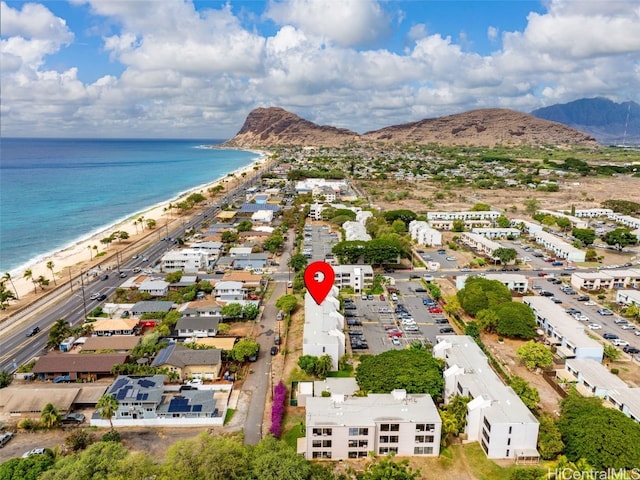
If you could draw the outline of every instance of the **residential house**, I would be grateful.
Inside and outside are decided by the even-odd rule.
[[[140,301],[135,304],[131,309],[131,316],[138,317],[146,313],[167,313],[174,308],[174,303],[170,301]]]
[[[370,394],[365,397],[358,397],[333,394],[329,397],[307,397],[305,411],[305,437],[304,450],[298,453],[304,453],[307,459],[328,459],[335,460],[367,458],[372,451],[377,455],[396,454],[402,456],[438,456],[439,452],[442,422],[430,394],[407,394],[405,390],[394,390],[389,394]]]
[[[234,269],[256,270],[265,268],[268,264],[269,253],[252,253],[250,254],[241,256],[237,255],[234,257],[234,261],[233,263]]]
[[[165,297],[169,290],[169,283],[163,280],[153,279],[147,279],[138,286],[138,290],[142,293],[146,293],[154,297]]]
[[[139,319],[135,318],[116,318],[112,319],[101,319],[91,323],[92,331],[92,336],[133,335],[137,335],[139,328]]]
[[[216,380],[220,377],[221,361],[221,350],[217,349],[208,349],[198,350],[186,347],[177,343],[172,343],[157,354],[151,365],[153,367],[165,368],[171,372],[175,372],[182,381],[192,378],[197,378],[211,380]]]
[[[176,336],[179,338],[191,338],[214,337],[217,335],[220,318],[205,316],[192,316],[186,317],[182,316],[177,322],[175,328]]]
[[[448,404],[454,395],[470,396],[472,400],[467,404],[467,420],[465,428],[466,442],[479,442],[487,457],[496,459],[535,460],[539,458],[537,443],[539,424],[536,418],[512,389],[503,383],[490,366],[486,356],[470,336],[447,335],[437,337],[437,343],[433,349],[434,356],[445,360],[444,378],[445,382],[444,399]]]
[[[209,262],[207,253],[201,249],[185,248],[186,249],[174,250],[170,250],[163,255],[160,260],[160,267],[162,272],[171,272],[176,271],[195,272],[207,270]]]
[[[32,371],[40,380],[52,380],[58,377],[67,377],[69,381],[86,380],[91,381],[112,375],[111,371],[114,365],[126,363],[129,355],[125,353],[107,354],[86,354],[64,353],[48,353],[50,354],[40,356],[33,367]]]
[[[112,351],[118,353],[128,353],[132,350],[139,344],[141,337],[129,335],[115,335],[113,336],[95,336],[87,337],[83,343],[81,348],[82,352]]]
[[[219,281],[214,287],[213,293],[216,299],[216,301],[224,303],[240,303],[245,297],[247,291],[242,282],[232,281]]]

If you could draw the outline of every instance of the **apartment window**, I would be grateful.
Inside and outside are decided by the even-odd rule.
[[[422,455],[433,454],[433,447],[414,447],[414,454],[417,455]]]
[[[313,428],[311,433],[315,436],[321,435],[326,436],[331,436],[332,434],[332,429],[330,428]]]
[[[385,435],[383,435],[379,437],[379,442],[382,443],[388,443],[389,441],[389,436]]]
[[[506,451],[506,455],[504,456],[509,457],[510,453],[510,451],[508,448]]]
[[[348,458],[354,459],[357,458],[365,458],[368,456],[368,452],[366,451],[349,451],[348,454]]]
[[[332,440],[313,440],[312,443],[312,447],[315,448],[331,448],[332,444]]]
[[[483,436],[487,441],[488,442],[490,441],[489,436],[486,430],[483,428],[482,434]]]
[[[511,442],[511,438],[508,438],[507,443],[508,446],[510,446]]]
[[[430,432],[435,430],[435,424],[431,423],[427,423],[429,424],[416,424],[416,431],[421,432]]]
[[[379,450],[379,454],[383,454],[396,453],[398,452],[398,448],[396,447],[380,447]]]
[[[349,436],[364,436],[368,435],[368,428],[364,428],[352,427],[353,428],[349,428]]]
[[[417,435],[415,438],[415,443],[433,443],[434,439],[434,435]]]
[[[395,423],[393,424],[382,424],[380,425],[380,429],[381,431],[385,431],[398,432],[399,430],[399,424]]]
[[[368,445],[368,440],[349,440],[348,443],[348,447],[351,448],[366,448]]]
[[[488,453],[488,449],[487,445],[484,440],[481,440],[481,445],[486,455]]]
[[[491,431],[491,425],[488,421],[486,417],[484,417],[483,422],[489,432]]]
[[[463,391],[463,389],[460,383],[458,381],[457,386],[457,390],[458,390],[461,395]]]
[[[513,428],[514,427],[510,426],[508,432],[508,434],[512,434],[512,430]]]
[[[315,451],[313,452],[312,453],[312,458],[315,459],[331,459],[333,454],[329,451]]]

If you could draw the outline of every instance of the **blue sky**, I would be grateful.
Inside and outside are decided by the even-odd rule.
[[[362,132],[394,124],[481,108],[507,108],[527,112],[536,108],[586,97],[604,96],[616,101],[640,100],[640,4],[639,0],[453,1],[301,0],[253,1],[115,0],[61,0],[46,2],[1,1],[0,8],[2,96],[2,136],[228,138],[237,132],[253,107],[279,106],[317,123],[338,126]]]

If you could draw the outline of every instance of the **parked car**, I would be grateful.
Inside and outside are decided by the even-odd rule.
[[[80,413],[70,413],[66,415],[61,420],[63,424],[80,424],[84,422],[85,420],[85,415]]]
[[[41,455],[45,454],[46,450],[43,448],[35,448],[26,452],[22,455],[22,458],[27,458],[34,455]]]
[[[624,352],[630,354],[635,354],[640,353],[640,349],[632,346],[626,346],[622,348]]]
[[[445,318],[436,318],[435,321],[436,324],[448,324],[448,320]]]
[[[626,319],[622,318],[618,318],[614,320],[614,323],[618,325],[625,324],[629,323],[628,322]]]
[[[439,307],[431,307],[428,309],[429,313],[442,313],[442,309]]]
[[[413,290],[417,293],[424,293],[428,291],[424,288],[422,287],[418,287]]]
[[[552,292],[544,290],[542,290],[538,293],[542,296],[548,297],[552,297],[555,295]]]
[[[596,306],[597,304],[596,302],[592,301],[587,301],[583,304],[586,306]]]
[[[454,329],[451,327],[444,327],[439,329],[440,333],[445,334],[447,334],[454,333]]]
[[[277,354],[278,352],[278,347],[276,346],[272,346],[270,350],[270,353],[272,356]]]
[[[625,347],[629,346],[629,342],[625,340],[619,339],[612,339],[613,346],[614,345],[620,347],[620,346]]]
[[[13,438],[14,434],[13,432],[5,432],[7,433],[0,434],[0,448],[4,447],[9,441]]]
[[[627,323],[629,324],[624,324],[620,325],[620,328],[624,330],[631,330],[635,329],[635,325],[633,324]]]
[[[31,337],[35,335],[40,332],[40,327],[38,326],[34,326],[36,327],[32,327],[26,334],[27,337]]]
[[[597,310],[597,313],[604,316],[612,316],[613,314],[614,313],[610,310],[605,308],[602,308]]]
[[[400,345],[400,341],[399,338],[395,337],[393,337],[392,340],[392,344],[396,346],[399,346]]]
[[[602,329],[602,325],[595,323],[593,323],[588,325],[588,328],[592,330],[600,330]]]
[[[586,295],[581,295],[576,298],[576,300],[582,302],[591,300],[590,299],[590,297]]]
[[[619,336],[615,334],[607,332],[603,334],[603,338],[610,340],[620,339],[619,338]]]

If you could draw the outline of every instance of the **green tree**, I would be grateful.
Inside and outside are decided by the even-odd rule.
[[[429,350],[390,350],[374,356],[368,355],[361,357],[360,363],[356,369],[356,379],[361,389],[375,393],[388,393],[395,389],[404,389],[409,393],[427,393],[435,397],[440,397],[443,388],[442,369],[443,364],[441,360],[434,358]]]
[[[5,480],[40,480],[42,474],[48,470],[53,466],[55,461],[53,456],[47,450],[44,455],[33,455],[27,458],[14,458],[0,463],[0,479]]]
[[[364,471],[356,476],[356,480],[416,480],[422,477],[420,470],[414,470],[409,464],[409,460],[405,459],[398,461],[393,461],[393,455],[389,455],[374,460],[367,465]]]
[[[550,349],[543,345],[534,341],[530,341],[517,348],[516,352],[516,356],[519,361],[523,362],[528,369],[533,370],[537,368],[545,368],[550,367],[553,363],[553,354]]]
[[[465,223],[463,220],[459,219],[454,219],[452,223],[452,231],[455,232],[464,232],[465,228]]]
[[[246,361],[249,357],[258,353],[260,347],[258,343],[250,339],[244,338],[237,342],[233,347],[231,351],[231,358],[238,362],[242,362]]]
[[[605,358],[605,362],[612,362],[617,360],[621,356],[621,352],[615,346],[611,345],[605,345],[603,349],[603,353]]]
[[[638,243],[638,239],[636,235],[632,233],[630,229],[626,228],[618,228],[607,233],[601,238],[609,245],[615,246],[620,252],[627,246],[631,245],[635,245]]]
[[[29,268],[23,272],[23,277],[24,279],[32,282],[34,286],[34,293],[37,293],[37,284],[34,279],[32,270]]]
[[[78,428],[73,430],[70,434],[65,437],[64,445],[72,451],[77,452],[85,449],[90,445],[95,442],[95,436],[86,429],[82,428]]]
[[[512,248],[497,248],[493,253],[493,257],[499,260],[504,266],[511,262],[517,258],[517,251]]]
[[[296,296],[288,294],[280,297],[276,300],[275,307],[287,314],[289,314],[294,311],[298,305],[298,300]]]
[[[6,288],[4,281],[0,282],[0,310],[4,310],[8,308],[10,301],[16,299],[15,295],[11,291]]]
[[[521,377],[513,375],[509,380],[509,384],[514,391],[520,398],[523,402],[530,410],[535,411],[540,401],[540,398],[538,390],[530,385],[526,380]]]
[[[263,248],[272,253],[274,253],[284,245],[284,237],[279,232],[275,232],[263,242]]]
[[[221,241],[226,244],[236,243],[239,239],[239,237],[237,233],[232,231],[225,231],[221,233]]]
[[[314,375],[318,361],[318,357],[310,355],[303,355],[299,357],[297,364],[303,371],[309,375]]]
[[[272,435],[268,435],[255,446],[251,450],[251,464],[252,476],[249,478],[257,478],[261,480],[306,480],[309,478],[310,468],[309,463],[294,450],[285,443],[277,440]]]
[[[556,225],[561,228],[562,231],[566,231],[570,229],[572,225],[570,220],[564,217],[557,217],[555,221]]]
[[[238,303],[229,303],[221,307],[221,313],[224,319],[238,319],[242,317],[243,308],[242,304]]]
[[[399,219],[395,219],[397,220],[394,220],[391,226],[392,230],[396,233],[400,234],[401,233],[406,233],[407,231],[407,227],[403,221]]]
[[[54,280],[54,285],[57,285],[55,277],[54,268],[55,266],[53,261],[48,261],[46,265],[47,269],[48,269],[51,271],[53,282]]]
[[[569,460],[575,462],[583,458],[596,469],[601,470],[609,468],[616,469],[624,468],[629,469],[637,467],[640,463],[640,429],[634,421],[618,410],[604,407],[600,398],[596,397],[583,397],[576,393],[571,393],[561,402],[561,414],[558,424],[565,446],[565,454]]]
[[[296,272],[304,270],[306,267],[308,262],[306,257],[302,254],[295,254],[290,257],[288,262],[288,266],[292,268]]]
[[[466,280],[464,288],[457,292],[457,296],[461,306],[467,313],[474,316],[481,310],[487,309],[506,302],[511,302],[511,294],[508,288],[498,280],[491,280],[481,277],[471,277]]]
[[[497,328],[498,322],[498,317],[496,313],[492,309],[486,309],[478,311],[476,315],[476,319],[478,324],[478,328],[482,331],[489,333],[495,333]]]
[[[332,368],[333,361],[331,355],[326,354],[319,357],[315,367],[314,372],[317,377],[321,379],[325,379]]]
[[[531,339],[535,337],[536,323],[535,315],[529,306],[518,302],[507,302],[499,305],[493,308],[498,318],[496,332],[500,335],[508,337],[512,337],[526,339]]]
[[[13,379],[13,375],[9,372],[5,370],[1,370],[3,371],[0,371],[0,389],[8,386],[12,383]]]
[[[96,407],[101,418],[109,420],[111,430],[113,430],[113,426],[112,419],[116,414],[119,407],[119,402],[115,396],[111,394],[104,394],[99,400]]]
[[[259,314],[260,311],[258,306],[254,303],[249,302],[244,305],[242,309],[242,314],[243,318],[250,320],[252,320],[256,319]]]
[[[562,440],[562,436],[555,420],[550,415],[541,415],[539,419],[538,449],[542,458],[545,460],[550,460],[557,457],[564,450],[564,444]]]
[[[75,455],[70,455],[56,462],[54,466],[39,477],[39,480],[67,480],[76,479],[80,480],[97,479],[123,479],[140,480],[145,477],[135,477],[129,472],[122,472],[119,468],[120,462],[128,457],[129,453],[121,443],[111,442],[98,442],[91,445],[85,450]]]
[[[69,323],[65,320],[61,318],[55,321],[51,328],[49,332],[48,339],[46,345],[50,348],[57,348],[66,338],[70,336],[71,332],[71,328]]]
[[[591,229],[574,228],[572,231],[572,235],[584,245],[592,245],[596,237],[595,230]]]
[[[467,404],[473,399],[468,396],[454,395],[444,407],[441,411],[441,415],[443,418],[443,428],[446,438],[443,438],[443,445],[446,445],[449,441],[448,437],[453,436],[457,437],[460,434],[464,432],[466,426],[467,414]]]
[[[60,424],[61,419],[61,415],[57,409],[52,403],[47,403],[41,412],[41,422],[44,427],[48,429],[54,428]]]
[[[503,215],[501,215],[496,219],[496,223],[499,228],[506,228],[510,227],[511,223],[511,220],[507,217]]]
[[[382,213],[385,220],[388,224],[393,224],[394,221],[399,219],[404,222],[406,228],[408,228],[410,222],[417,218],[417,214],[410,210],[390,210]]]
[[[11,275],[9,272],[5,272],[2,278],[3,283],[8,281],[10,283],[15,294],[15,298],[19,300],[19,295],[16,289]]]
[[[538,200],[534,198],[530,199],[527,199],[522,202],[525,208],[525,211],[531,215],[535,214],[538,209],[540,204],[539,200]]]
[[[243,220],[237,225],[236,229],[238,233],[243,232],[251,231],[253,227],[253,223],[249,220]]]

